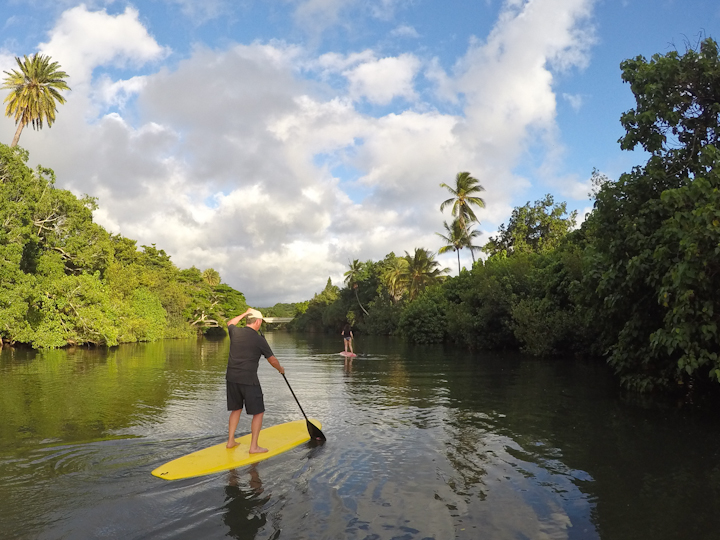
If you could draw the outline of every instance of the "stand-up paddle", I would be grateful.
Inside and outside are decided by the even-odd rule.
[[[310,422],[300,404],[283,372],[282,375],[302,413],[305,418],[307,425],[308,432],[311,438],[318,440],[326,441],[326,438],[320,429],[316,426]]]

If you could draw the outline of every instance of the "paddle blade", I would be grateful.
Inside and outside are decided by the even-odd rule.
[[[312,439],[317,440],[326,441],[326,438],[320,429],[308,420],[307,421],[307,426],[309,434]]]

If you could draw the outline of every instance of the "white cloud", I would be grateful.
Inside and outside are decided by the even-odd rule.
[[[124,13],[113,16],[104,11],[89,11],[85,5],[79,5],[64,12],[50,35],[49,41],[39,45],[40,52],[51,56],[69,74],[70,87],[88,83],[95,68],[99,66],[130,67],[139,67],[150,61],[158,60],[167,55],[168,50],[158,44],[139,20],[139,13],[135,8],[128,6]]]
[[[399,25],[390,32],[391,36],[395,37],[416,38],[420,37],[419,33],[417,32],[415,28],[409,25]]]
[[[370,48],[359,53],[353,53],[346,55],[335,53],[326,53],[320,56],[316,64],[321,70],[327,74],[335,73],[339,73],[363,63],[372,62],[376,60],[374,52]]]
[[[94,94],[94,98],[103,106],[116,106],[122,109],[130,98],[137,95],[144,88],[146,81],[145,76],[138,76],[125,80],[114,81],[106,75],[102,75],[96,83]]]
[[[562,95],[563,99],[567,101],[570,105],[572,109],[576,112],[580,110],[583,104],[584,99],[582,95],[574,94],[563,93]]]
[[[15,60],[15,56],[8,51],[4,49],[0,49],[0,72],[15,70],[19,69],[17,64]],[[3,73],[3,77],[5,76]]]
[[[413,55],[406,53],[396,57],[389,57],[363,63],[343,73],[350,83],[350,95],[355,99],[365,98],[374,103],[387,106],[394,97],[401,97],[411,101],[417,98],[413,85],[413,81],[420,67],[420,60]]]

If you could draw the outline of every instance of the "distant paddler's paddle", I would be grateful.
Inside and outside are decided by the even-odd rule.
[[[306,421],[309,434],[312,439],[326,441],[326,438],[322,432],[318,427],[311,423],[304,412],[287,379],[283,373],[282,375],[302,413]]]

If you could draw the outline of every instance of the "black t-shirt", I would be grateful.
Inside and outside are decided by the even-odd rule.
[[[253,329],[249,327],[239,327],[231,324],[228,328],[231,341],[226,377],[227,381],[249,385],[260,385],[257,373],[260,356],[268,358],[274,355],[265,338]]]

